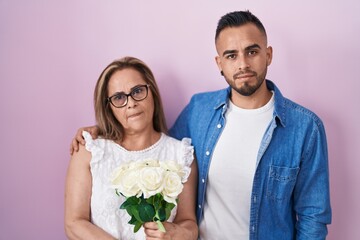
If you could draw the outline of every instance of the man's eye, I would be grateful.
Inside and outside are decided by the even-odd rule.
[[[257,51],[253,50],[251,51],[250,52],[249,50],[248,55],[252,56],[250,55],[253,55],[257,54]]]
[[[236,55],[234,54],[230,54],[225,57],[228,59],[235,59],[236,57]]]

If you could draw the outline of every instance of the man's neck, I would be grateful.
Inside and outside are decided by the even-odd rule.
[[[256,92],[249,96],[244,96],[240,94],[233,89],[231,91],[231,99],[232,103],[238,107],[245,109],[256,109],[266,105],[271,98],[272,96],[272,92],[267,89],[265,81],[264,82],[261,86]]]

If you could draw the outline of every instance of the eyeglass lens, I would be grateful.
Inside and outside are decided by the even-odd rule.
[[[112,104],[116,107],[122,107],[126,105],[128,101],[128,97],[130,96],[136,101],[140,101],[146,98],[148,93],[148,85],[143,85],[135,88],[128,94],[122,93],[118,93],[110,97],[110,100]]]

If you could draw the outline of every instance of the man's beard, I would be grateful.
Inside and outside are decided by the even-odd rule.
[[[264,82],[267,71],[267,66],[264,71],[259,75],[256,72],[252,71],[241,72],[234,74],[234,75],[231,81],[225,76],[224,76],[229,85],[237,92],[241,95],[244,96],[250,96],[256,92],[259,89],[263,82]],[[241,76],[243,74],[247,74],[249,73],[253,74],[257,81],[256,81],[255,85],[251,85],[247,82],[244,83],[241,87],[237,87],[235,83],[237,77]]]

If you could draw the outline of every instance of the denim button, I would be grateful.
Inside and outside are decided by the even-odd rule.
[[[201,208],[201,205],[198,205],[199,208]]]
[[[206,180],[202,179],[202,183],[206,182],[204,181]]]
[[[218,128],[220,129],[222,127],[221,124],[218,124],[217,127]]]
[[[205,153],[207,156],[211,154],[210,153],[209,151],[205,151],[207,152]]]

